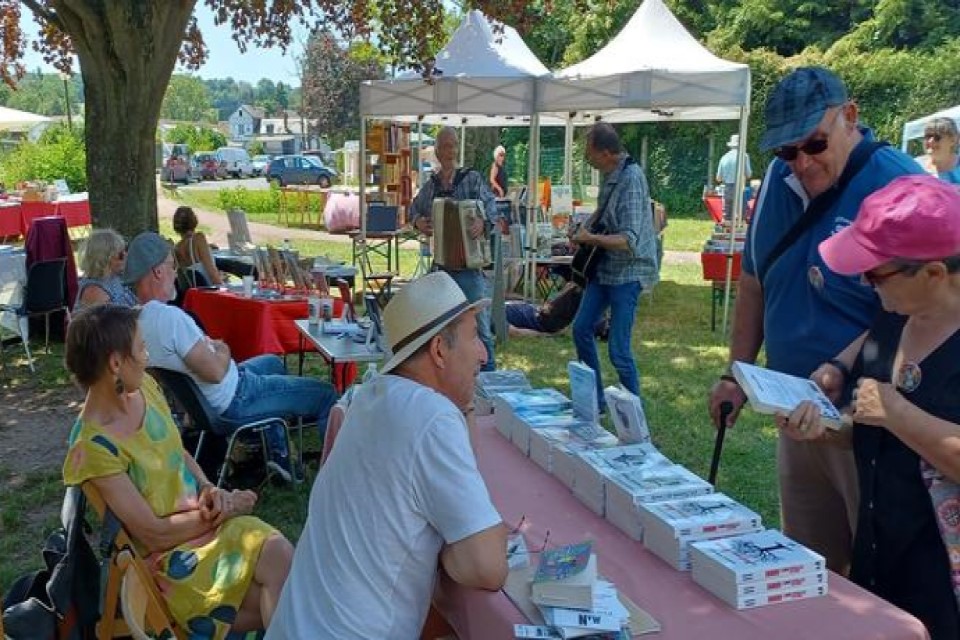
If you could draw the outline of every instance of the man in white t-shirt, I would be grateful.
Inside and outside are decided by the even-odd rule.
[[[143,307],[139,319],[139,325],[149,352],[149,366],[174,370],[191,376],[213,409],[226,418],[245,422],[279,416],[303,417],[309,421],[316,420],[322,434],[326,427],[329,410],[337,400],[336,392],[330,384],[311,378],[287,375],[282,359],[272,354],[257,356],[238,364],[232,358],[228,344],[205,335],[190,316],[179,308],[167,304],[175,295],[175,264],[170,243],[156,233],[144,231],[128,245],[124,279],[134,290]],[[271,445],[281,446],[271,437]]]
[[[723,204],[724,218],[728,220],[732,218],[734,195],[736,191],[736,181],[738,169],[739,151],[739,134],[732,134],[727,144],[728,150],[719,160],[716,176],[716,181],[724,186]],[[752,172],[749,155],[745,155],[745,168],[744,185],[748,185]]]
[[[382,317],[393,356],[380,373],[357,390],[329,458],[316,479],[311,495],[307,522],[298,543],[292,567],[267,634],[267,640],[313,638],[414,640],[419,637],[428,611],[439,564],[453,580],[466,586],[494,591],[502,586],[506,577],[506,531],[478,471],[465,416],[470,412],[476,375],[487,354],[477,334],[475,314],[489,299],[469,303],[458,285],[444,272],[433,272],[407,285],[389,302]]]

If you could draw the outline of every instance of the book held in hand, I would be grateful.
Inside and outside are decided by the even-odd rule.
[[[812,401],[819,407],[821,420],[826,427],[836,430],[840,429],[843,419],[840,412],[812,380],[791,375],[742,362],[734,362],[731,368],[731,372],[743,390],[754,410],[764,414],[788,414],[804,401]]]

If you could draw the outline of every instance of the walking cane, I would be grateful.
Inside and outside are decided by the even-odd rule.
[[[733,411],[733,405],[730,401],[725,401],[720,404],[720,422],[718,427],[712,459],[709,474],[709,480],[710,484],[716,486],[716,480],[724,438],[727,427],[727,421],[730,415]]]

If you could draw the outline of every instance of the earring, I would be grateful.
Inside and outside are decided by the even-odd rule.
[[[119,374],[115,374],[115,391],[118,395],[122,395],[125,391],[125,387],[123,382]]]

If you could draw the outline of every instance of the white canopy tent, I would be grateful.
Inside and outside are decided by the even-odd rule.
[[[906,153],[909,141],[915,139],[922,138],[926,123],[934,118],[941,117],[949,118],[955,121],[960,129],[960,105],[952,107],[908,122],[904,124],[901,145],[901,149]]]
[[[30,129],[39,124],[49,122],[50,118],[36,114],[0,106],[0,131],[12,130],[17,131],[25,131]]]
[[[742,192],[745,178],[744,163],[751,89],[749,66],[718,58],[692,37],[661,0],[645,0],[613,40],[589,58],[538,81],[537,108],[540,113],[562,113],[567,115],[568,130],[567,141],[572,140],[571,126],[601,120],[613,123],[667,121],[740,120],[740,162],[736,192]],[[727,265],[727,283],[724,307],[724,328],[726,327],[732,271],[734,238],[732,233]],[[735,208],[735,220],[742,216],[742,201],[738,197]]]
[[[538,117],[535,112],[537,79],[548,76],[550,72],[529,49],[515,30],[506,24],[497,29],[492,21],[479,11],[473,10],[468,13],[447,44],[436,56],[435,75],[427,80],[417,73],[408,73],[391,80],[363,82],[360,88],[361,142],[361,163],[365,157],[365,131],[367,118],[381,118],[431,124],[448,124],[452,126],[531,126],[531,167],[534,162]],[[536,170],[529,172],[530,187],[528,191],[531,207],[536,197]],[[361,188],[361,234],[366,234],[366,200]],[[562,124],[563,120],[554,117],[553,124]]]

